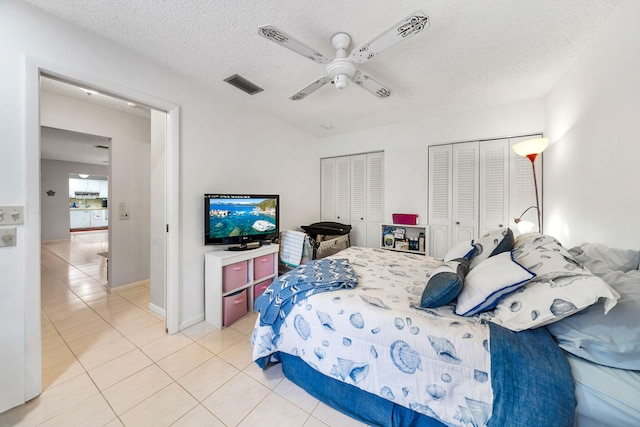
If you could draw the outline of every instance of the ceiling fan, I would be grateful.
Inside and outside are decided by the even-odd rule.
[[[293,95],[288,99],[295,100],[300,100],[328,83],[332,83],[338,89],[347,88],[349,80],[380,98],[389,97],[393,91],[388,87],[366,73],[358,70],[355,64],[365,62],[373,58],[386,49],[391,47],[404,40],[410,39],[430,27],[430,18],[425,12],[418,10],[369,41],[362,44],[348,54],[347,49],[351,42],[351,38],[347,33],[341,32],[334,35],[331,39],[331,43],[336,50],[335,59],[328,58],[317,51],[307,46],[283,31],[271,25],[260,26],[258,34],[318,63],[326,64],[326,75],[318,79]]]

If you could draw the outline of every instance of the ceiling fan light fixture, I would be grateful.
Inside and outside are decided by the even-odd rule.
[[[338,89],[344,89],[348,87],[349,77],[345,74],[340,74],[335,77],[335,78],[333,82],[335,87]]]

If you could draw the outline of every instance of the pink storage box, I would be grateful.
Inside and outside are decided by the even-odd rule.
[[[258,257],[254,259],[254,281],[259,280],[274,273],[274,254],[269,254]]]
[[[247,293],[246,289],[237,293],[224,297],[223,310],[223,326],[228,326],[248,313],[247,299]]]
[[[418,215],[419,214],[411,214],[395,213],[393,214],[392,215],[393,223],[395,224],[412,225],[417,225]]]
[[[248,283],[248,261],[243,261],[223,267],[223,292],[229,292],[242,286]]]
[[[254,285],[254,301],[261,295],[272,282],[272,278],[268,280],[264,281]]]

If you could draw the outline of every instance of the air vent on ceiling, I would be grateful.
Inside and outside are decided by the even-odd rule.
[[[249,94],[249,95],[253,95],[262,91],[263,89],[246,79],[237,74],[235,74],[223,80],[224,81]]]
[[[107,146],[101,145],[97,145],[93,147],[101,149],[109,150],[109,147]]]

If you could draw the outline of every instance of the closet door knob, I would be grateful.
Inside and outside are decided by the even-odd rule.
[[[460,225],[460,222],[458,221],[456,221],[456,225]]]

